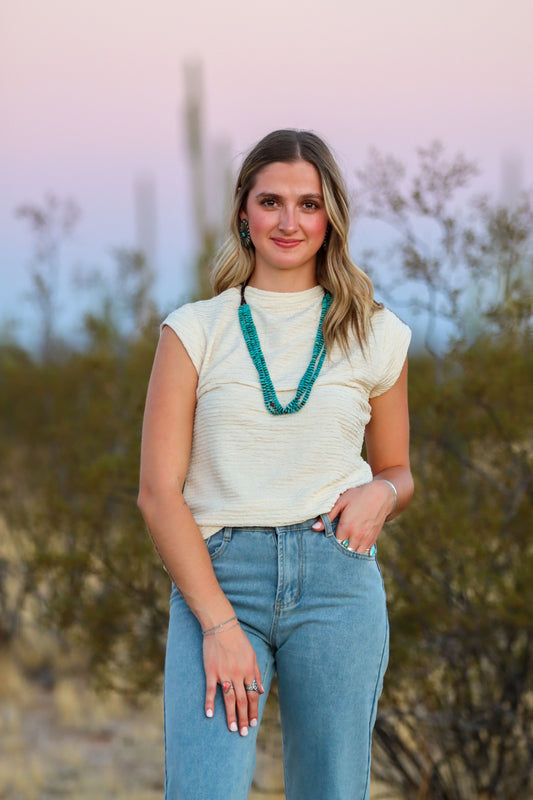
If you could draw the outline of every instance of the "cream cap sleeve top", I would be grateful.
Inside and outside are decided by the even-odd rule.
[[[238,317],[240,290],[234,287],[209,300],[183,305],[163,320],[180,338],[198,374],[197,398],[191,455],[184,488],[185,498],[205,539],[224,526],[278,526],[298,523],[329,511],[342,491],[372,480],[371,469],[361,456],[365,428],[370,418],[369,399],[385,392],[396,382],[404,362],[410,339],[410,329],[387,308],[374,312],[368,343],[363,354],[355,339],[348,358],[337,348],[327,356],[306,405],[295,414],[275,416],[266,410],[258,375],[243,338]],[[291,401],[311,358],[322,306],[323,288],[319,286],[299,293],[278,293],[247,287],[246,294],[271,379],[282,406]]]

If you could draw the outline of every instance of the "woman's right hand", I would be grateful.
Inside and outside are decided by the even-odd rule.
[[[240,624],[236,624],[232,627],[204,637],[203,644],[203,654],[206,683],[205,714],[211,718],[214,713],[214,698],[219,684],[224,698],[228,728],[232,731],[239,731],[241,735],[247,735],[249,726],[256,727],[258,720],[258,710],[259,694],[264,692],[261,681],[261,676],[254,650]],[[245,687],[253,684],[255,679],[259,691],[246,691]]]

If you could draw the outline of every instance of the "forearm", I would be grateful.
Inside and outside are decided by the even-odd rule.
[[[167,489],[156,493],[145,491],[140,493],[138,503],[156,549],[171,578],[184,597],[191,610],[199,620],[202,629],[209,628],[229,618],[234,614],[231,604],[221,589],[214,572],[208,550],[193,516],[180,491]]]
[[[390,510],[386,518],[387,522],[393,519],[410,504],[414,491],[414,481],[409,467],[403,466],[391,466],[381,471],[373,476],[373,481],[388,481],[393,484],[397,495],[397,501],[392,488],[386,483],[386,490],[389,495],[390,506]]]

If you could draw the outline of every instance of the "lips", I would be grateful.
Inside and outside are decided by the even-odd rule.
[[[273,238],[272,241],[278,246],[284,248],[289,249],[293,248],[297,246],[301,243],[301,240],[295,240],[281,239]]]

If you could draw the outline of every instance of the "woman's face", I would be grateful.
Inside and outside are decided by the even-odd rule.
[[[279,280],[282,273],[291,273],[299,284],[316,285],[316,255],[325,238],[328,221],[319,173],[313,165],[305,160],[290,163],[278,162],[271,163],[258,172],[240,217],[248,219],[251,238],[255,248],[254,278]]]

